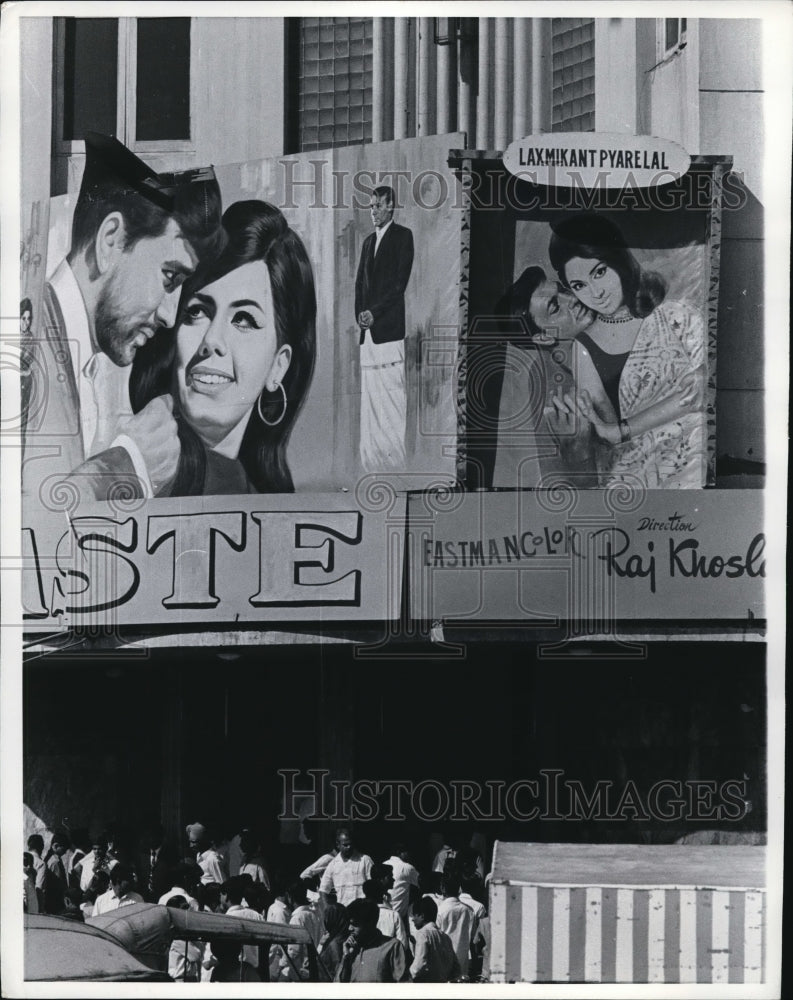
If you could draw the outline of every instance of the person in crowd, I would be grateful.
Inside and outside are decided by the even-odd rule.
[[[133,415],[128,392],[130,367],[138,350],[160,329],[174,327],[182,283],[206,253],[215,253],[220,233],[220,191],[211,168],[159,175],[114,138],[89,131],[85,136],[85,167],[73,215],[70,250],[45,286],[41,330],[47,333],[34,342],[36,363],[29,370],[44,383],[34,396],[46,400],[35,426],[24,426],[23,494],[37,501],[48,494],[54,474],[67,481],[81,496],[105,500],[121,480],[140,497],[156,494],[175,474],[180,451],[172,397],[164,394]]]
[[[409,952],[409,945],[407,929],[397,912],[393,910],[386,899],[382,881],[373,878],[366,881],[363,886],[364,898],[373,902],[378,906],[378,913],[377,928],[385,937],[394,937],[401,941],[405,948]]]
[[[186,829],[190,851],[202,871],[201,882],[204,884],[212,882],[222,885],[226,880],[226,875],[223,857],[217,851],[204,825],[200,823],[188,824]]]
[[[325,933],[321,940],[319,950],[319,963],[323,968],[329,981],[334,980],[342,959],[344,943],[349,935],[349,923],[346,908],[339,903],[328,903],[324,913],[324,921]]]
[[[305,883],[300,880],[290,885],[287,894],[291,915],[288,925],[306,930],[310,936],[314,948],[318,950],[322,935],[322,926],[317,910],[308,903]],[[279,979],[293,981],[299,980],[307,981],[309,977],[309,954],[307,946],[302,944],[290,944],[281,958]]]
[[[138,861],[133,845],[134,839],[130,830],[124,825],[117,823],[112,823],[108,831],[108,844],[106,866],[111,870],[117,862],[123,864],[135,871]]]
[[[242,831],[239,842],[240,856],[239,875],[249,874],[254,883],[259,883],[269,890],[270,886],[270,879],[260,850],[260,846],[254,834],[250,830]]]
[[[171,899],[178,896],[187,900],[190,909],[199,910],[200,906],[196,895],[202,873],[197,865],[183,862],[176,865],[170,872],[166,880],[170,885],[156,901],[161,905],[167,905]]]
[[[477,874],[471,874],[468,868],[470,874],[461,876],[460,880],[461,890],[458,896],[460,901],[471,908],[475,916],[475,922],[472,935],[471,962],[469,969],[469,973],[472,980],[481,972],[483,952],[486,946],[489,927],[486,907],[473,895],[473,891],[478,892],[483,884]]]
[[[58,829],[54,833],[51,841],[50,848],[45,859],[44,902],[44,912],[51,914],[60,914],[64,908],[66,891],[68,887],[68,879],[63,859],[70,848],[69,836],[62,830]]]
[[[351,931],[344,944],[342,960],[336,974],[336,981],[353,983],[402,982],[409,980],[409,956],[403,944],[395,938],[387,938],[377,928],[378,906],[370,900],[357,898],[346,907]]]
[[[32,864],[35,874],[34,885],[38,900],[39,912],[46,912],[44,908],[44,896],[46,873],[46,866],[43,858],[44,848],[44,840],[41,834],[34,833],[29,836],[27,840],[27,847],[32,859]]]
[[[667,298],[667,283],[660,274],[642,269],[616,224],[598,212],[584,212],[553,222],[548,255],[562,282],[595,315],[594,323],[575,340],[576,390],[552,402],[561,413],[588,421],[605,447],[598,461],[601,487],[621,483],[641,488],[702,488],[705,476],[705,325],[702,310]]]
[[[442,876],[441,887],[443,899],[437,909],[436,926],[450,937],[459,963],[461,976],[468,978],[472,942],[475,934],[476,917],[472,909],[459,900],[460,885],[458,876],[453,871],[448,871]]]
[[[70,887],[79,888],[80,874],[80,867],[83,860],[91,850],[91,840],[89,832],[86,828],[74,828],[70,834],[72,849],[68,856],[68,861],[66,865],[67,877]]]
[[[294,486],[286,455],[288,441],[312,380],[316,349],[316,303],[313,274],[304,245],[277,208],[259,200],[234,203],[222,217],[227,243],[220,255],[200,267],[185,288],[175,337],[162,333],[136,358],[130,388],[133,409],[140,411],[164,394],[173,393],[178,413],[181,450],[175,481],[161,494],[170,496],[294,492]]]
[[[337,855],[326,868],[320,883],[320,893],[326,897],[326,903],[331,893],[335,893],[336,901],[346,906],[354,900],[363,896],[363,884],[371,875],[373,863],[369,856],[360,853],[354,845],[349,828],[342,828],[337,831],[336,840]]]
[[[246,885],[250,883],[243,876],[236,876],[227,880],[221,887],[221,903],[226,916],[263,922],[262,915],[247,905],[245,898]],[[251,944],[245,944],[242,950],[242,959],[258,970],[260,960],[259,947]]]
[[[168,955],[168,973],[174,981],[196,982],[200,981],[200,971],[206,947],[204,943],[199,941],[191,941],[175,938],[170,945]],[[184,895],[174,894],[169,897],[165,905],[171,908],[183,910],[192,909],[191,903]]]
[[[199,879],[196,889],[196,898],[199,910],[206,912],[222,913],[221,894],[221,886],[216,883],[201,884]]]
[[[139,842],[137,869],[139,888],[147,901],[155,902],[171,887],[166,884],[170,879],[170,874],[177,861],[177,852],[174,845],[167,843],[164,828],[160,822],[152,822],[145,826]]]
[[[484,881],[484,863],[481,855],[475,848],[469,847],[460,852],[458,866],[461,882],[464,882],[466,891],[481,904],[486,904],[487,896]]]
[[[412,981],[422,983],[438,983],[455,981],[461,977],[460,965],[451,938],[436,926],[437,908],[434,901],[427,895],[414,901],[412,905],[413,924],[415,928],[414,947],[414,958],[409,970]]]
[[[64,900],[63,907],[58,915],[62,917],[80,922],[84,922],[84,913],[81,907],[82,898],[83,894],[79,888],[67,888],[64,893]]]
[[[92,914],[94,917],[137,902],[143,902],[143,896],[135,890],[135,878],[132,869],[118,862],[111,870],[109,874],[110,882],[110,889],[102,895],[97,897]]]
[[[487,916],[487,910],[485,906],[473,892],[479,893],[480,882],[477,877],[469,876],[461,876],[460,881],[461,890],[458,897],[460,901],[464,903],[472,909],[478,921]]]
[[[300,880],[307,880],[317,876],[321,878],[330,863],[338,855],[338,851],[335,847],[331,852],[323,854],[315,861],[304,869],[300,874]]]
[[[409,908],[410,886],[419,886],[419,875],[417,869],[409,862],[409,854],[403,842],[395,842],[392,847],[390,856],[385,863],[391,867],[393,878],[393,885],[390,890],[390,899],[392,908],[396,911],[407,927]]]
[[[248,906],[261,914],[264,920],[269,904],[272,898],[272,894],[262,883],[258,882],[249,881],[245,889],[245,899]],[[239,877],[250,879],[249,873]]]
[[[450,830],[443,830],[443,844],[434,857],[432,865],[432,871],[442,873],[445,869],[448,862],[452,861],[456,858],[458,848],[456,836]]]
[[[393,909],[391,895],[395,882],[392,865],[383,862],[374,864],[372,868],[371,878],[379,884],[382,890],[383,900],[389,907]]]
[[[288,925],[291,918],[291,908],[288,901],[288,886],[285,881],[283,872],[276,872],[274,885],[275,899],[268,909],[266,918],[268,923],[277,923]],[[284,956],[283,948],[276,943],[270,946],[269,961],[269,975],[270,981],[276,981],[280,978],[281,961]]]
[[[434,871],[422,877],[421,884],[427,891],[423,893],[423,896],[432,899],[437,908],[441,904],[444,898],[442,891],[442,885],[443,873]]]
[[[212,941],[210,945],[213,963],[209,981],[225,983],[246,982],[261,982],[261,978],[256,969],[246,961],[240,959],[240,948],[236,942],[223,939]]]
[[[87,888],[82,893],[82,900],[80,907],[86,919],[94,915],[94,908],[97,900],[110,890],[110,878],[109,873],[105,868],[100,868],[95,873]]]
[[[26,850],[23,854],[23,890],[24,912],[31,914],[38,914],[40,911],[38,898],[35,885],[36,881],[36,872],[33,862],[33,854]]]
[[[111,866],[117,862],[108,855],[110,836],[107,831],[102,831],[92,842],[91,850],[75,865],[73,871],[79,876],[79,886],[84,893],[88,890],[97,871],[102,870],[108,871]]]

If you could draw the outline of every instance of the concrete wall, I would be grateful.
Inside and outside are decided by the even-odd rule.
[[[631,81],[636,73],[637,52],[635,18],[604,18],[595,20],[595,127],[597,131],[631,134],[636,133],[637,107],[637,93],[631,85],[626,86],[626,80]]]
[[[764,415],[763,206],[762,181],[764,136],[761,21],[739,19],[703,19],[699,21],[700,43],[700,153],[730,153],[734,158],[733,170],[744,179],[741,187],[742,203],[737,210],[725,210],[723,222],[722,261],[719,311],[720,315],[717,380],[717,429],[719,454],[741,461],[765,462]]]
[[[52,102],[52,61],[53,33],[52,18],[21,17],[20,22],[20,51],[21,191],[22,203],[27,204],[50,197],[50,173]]]
[[[175,170],[195,165],[230,163],[278,155],[284,151],[285,33],[284,18],[195,18],[192,26],[192,149],[159,154],[142,153],[142,157],[158,170]],[[22,39],[22,197],[23,203],[79,189],[84,163],[83,153],[56,158],[51,187],[51,162],[53,98],[53,21],[49,18],[23,18]]]
[[[678,142],[691,153],[706,152],[700,148],[700,133],[701,111],[698,91],[700,50],[698,21],[689,18],[688,22],[686,47],[660,65],[656,65],[662,57],[655,48],[655,31],[642,32],[641,62],[637,67],[637,82],[640,94],[646,89],[649,96],[649,127],[646,131],[653,135]]]
[[[750,468],[741,464],[764,462],[763,321],[763,212],[761,182],[763,165],[762,72],[761,23],[755,19],[688,19],[686,48],[660,65],[656,45],[657,25],[655,19],[636,21],[636,83],[638,106],[638,130],[679,142],[691,154],[732,155],[734,170],[743,180],[732,187],[739,189],[738,207],[725,205],[722,230],[717,373],[717,454],[734,471]]]

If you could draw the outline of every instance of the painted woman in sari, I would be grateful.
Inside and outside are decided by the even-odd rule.
[[[588,211],[553,224],[549,252],[551,261],[564,285],[596,315],[592,325],[575,339],[576,392],[554,402],[560,412],[574,413],[589,421],[604,445],[598,457],[599,483],[603,488],[620,482],[639,488],[700,488],[705,485],[706,461],[704,397],[705,375],[705,328],[703,315],[685,303],[666,299],[666,283],[659,274],[642,270],[617,227],[602,215]]]

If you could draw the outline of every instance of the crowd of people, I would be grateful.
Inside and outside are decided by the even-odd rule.
[[[447,837],[424,865],[415,866],[405,843],[393,843],[389,856],[378,862],[359,850],[348,827],[337,830],[334,848],[303,868],[287,855],[273,865],[263,855],[261,838],[248,828],[223,841],[202,823],[187,825],[182,849],[166,840],[162,826],[149,827],[136,841],[113,829],[91,838],[87,830],[54,830],[47,851],[41,834],[30,835],[24,857],[24,905],[27,913],[46,913],[89,923],[98,916],[140,901],[303,929],[314,947],[301,943],[254,945],[223,941],[172,941],[168,957],[168,971],[173,979],[187,981],[249,981],[430,982],[487,981],[489,926],[483,853],[464,838]]]

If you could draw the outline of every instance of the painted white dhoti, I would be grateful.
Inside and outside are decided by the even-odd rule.
[[[389,471],[401,471],[405,469],[406,394],[403,340],[374,344],[367,329],[361,349],[361,389],[360,456],[363,469],[368,472]]]

